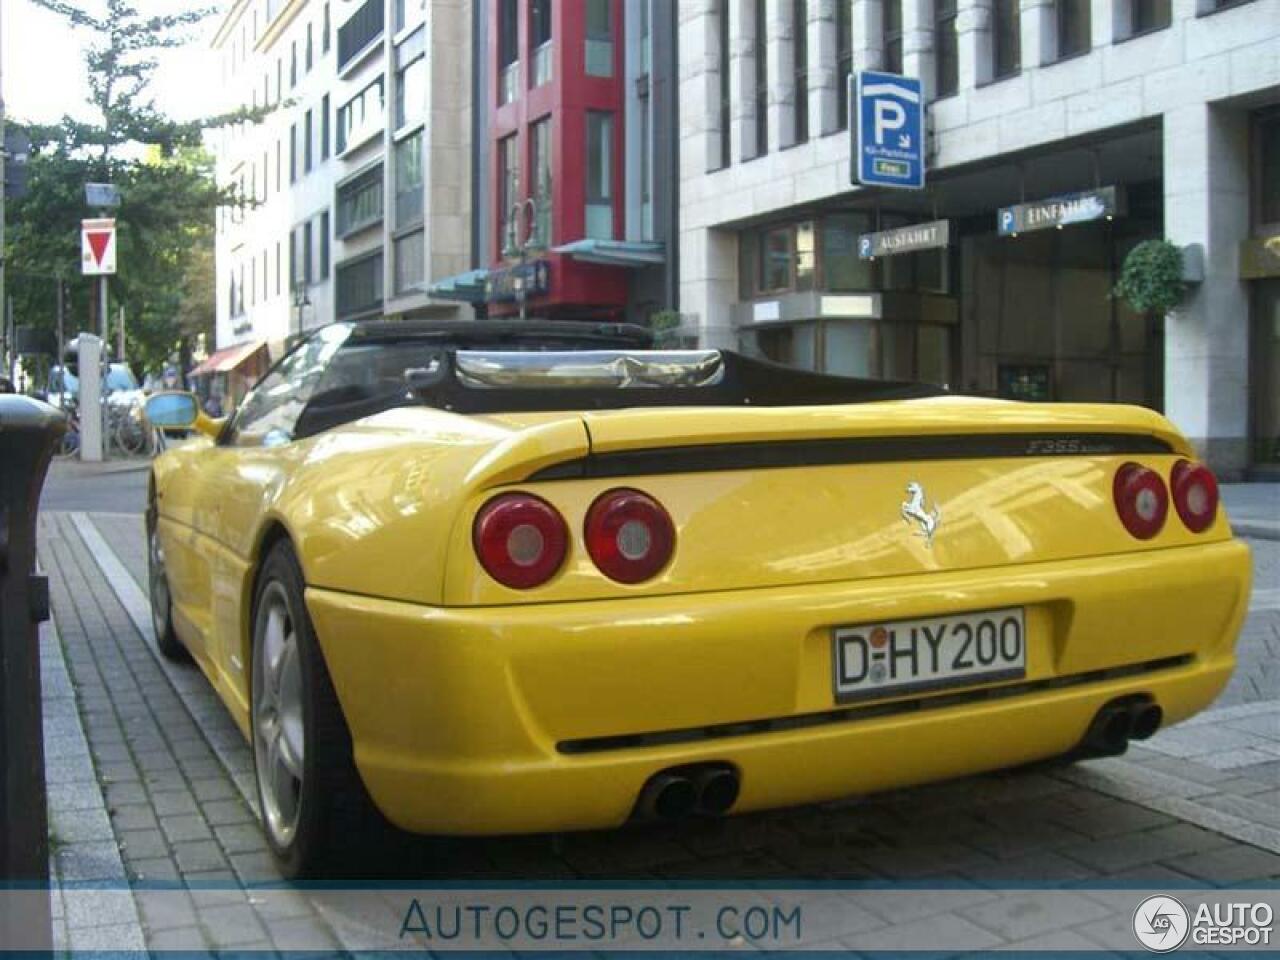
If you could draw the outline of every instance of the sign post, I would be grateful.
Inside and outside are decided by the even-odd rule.
[[[925,180],[924,106],[920,79],[872,71],[863,71],[849,78],[851,89],[850,104],[855,113],[850,122],[853,139],[851,181],[855,184],[903,189],[923,189]]]
[[[105,342],[110,342],[110,328],[109,323],[107,277],[116,273],[116,221],[112,218],[82,220],[82,275],[99,277],[99,315],[100,337]]]

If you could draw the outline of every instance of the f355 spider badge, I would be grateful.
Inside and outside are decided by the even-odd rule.
[[[918,535],[924,538],[927,546],[931,548],[934,535],[940,522],[941,512],[935,501],[931,511],[926,502],[926,496],[922,486],[916,482],[909,482],[906,489],[908,499],[901,504],[901,515],[906,523],[914,523],[919,526]]]

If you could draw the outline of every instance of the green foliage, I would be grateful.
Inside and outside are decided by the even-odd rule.
[[[679,345],[680,340],[678,331],[682,321],[681,314],[676,310],[664,309],[651,314],[649,318],[649,324],[654,336],[654,346],[660,348],[674,347]]]
[[[1179,305],[1186,293],[1186,285],[1182,278],[1183,262],[1181,250],[1167,240],[1147,240],[1135,246],[1125,259],[1120,278],[1113,291],[1114,295],[1124,301],[1135,311],[1142,314],[1167,314]]]
[[[129,0],[106,0],[104,14],[100,5],[80,0],[31,0],[65,18],[71,27],[94,34],[85,57],[91,97],[100,122],[86,123],[66,117],[56,125],[27,125],[33,146],[27,195],[9,206],[8,261],[16,322],[52,330],[56,324],[57,277],[65,280],[65,336],[99,328],[94,320],[96,280],[80,274],[80,220],[97,214],[85,206],[84,183],[109,182],[118,186],[122,205],[116,211],[118,273],[109,280],[112,323],[120,306],[125,308],[129,360],[140,369],[157,369],[177,350],[188,355],[195,335],[212,332],[214,285],[212,259],[216,207],[245,203],[231,191],[217,189],[212,159],[203,146],[203,131],[230,123],[257,122],[269,112],[264,108],[186,122],[173,121],[157,110],[148,89],[157,63],[151,53],[187,43],[189,30],[213,11],[193,10],[166,16],[142,15]]]

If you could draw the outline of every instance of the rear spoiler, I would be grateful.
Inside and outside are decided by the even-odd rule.
[[[430,357],[426,366],[405,372],[409,389],[426,405],[465,414],[575,410],[582,411],[674,406],[765,407],[850,404],[944,396],[942,388],[910,382],[860,379],[814,373],[746,357],[731,351],[591,351],[556,354],[525,352],[440,350]],[[557,360],[570,367],[557,371]]]

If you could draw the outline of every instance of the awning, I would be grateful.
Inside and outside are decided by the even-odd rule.
[[[664,244],[658,242],[624,241],[593,239],[583,239],[555,247],[554,252],[565,254],[578,261],[633,268],[640,268],[665,262]]]
[[[475,269],[436,281],[426,287],[426,292],[433,298],[477,303],[485,300],[486,280],[490,271],[483,269]]]
[[[195,376],[230,372],[241,366],[266,347],[265,341],[255,340],[231,346],[213,353],[190,372],[189,376]]]

